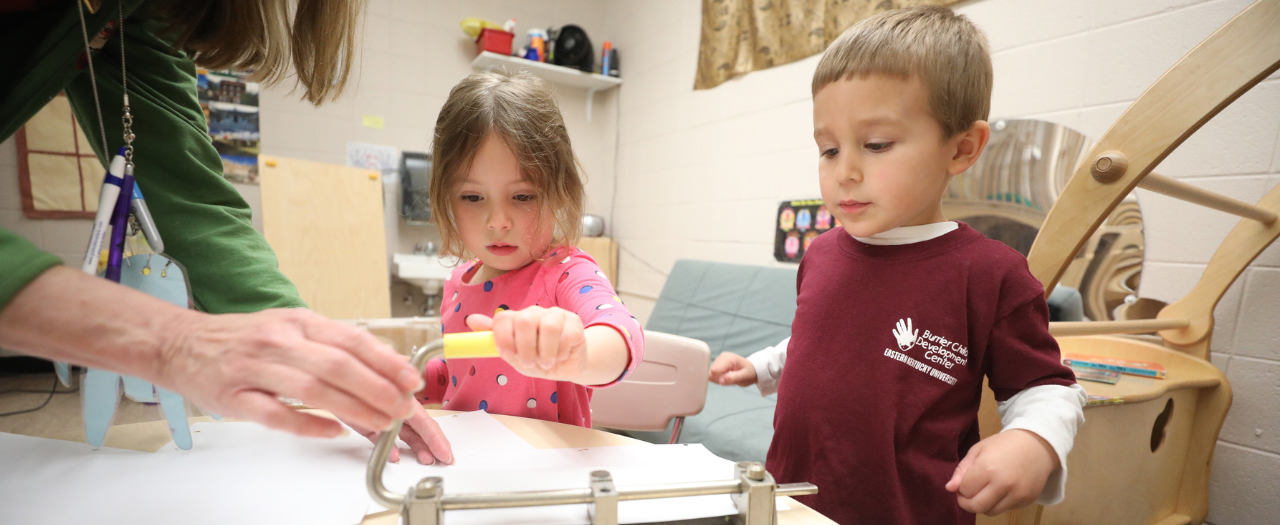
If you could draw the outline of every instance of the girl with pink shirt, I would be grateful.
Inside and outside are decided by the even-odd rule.
[[[442,255],[474,258],[456,267],[445,286],[441,312],[444,333],[492,330],[501,358],[431,360],[424,373],[425,387],[416,394],[421,403],[441,403],[446,410],[472,411],[477,410],[591,427],[591,389],[613,385],[642,362],[644,341],[641,326],[621,302],[593,258],[573,246],[579,234],[584,195],[579,166],[555,99],[541,80],[529,74],[474,73],[453,88],[438,118],[433,144],[433,162],[430,195],[433,216],[443,241]],[[415,444],[416,436],[400,434],[429,463]],[[428,434],[439,429],[420,425]]]

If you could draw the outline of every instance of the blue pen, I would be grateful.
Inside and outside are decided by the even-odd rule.
[[[132,165],[126,165],[126,168],[121,189],[112,217],[112,229],[108,263],[105,276],[108,280],[119,283],[121,276],[121,268],[127,225],[127,219],[133,191],[134,182]]]
[[[135,178],[133,188],[133,192],[131,204],[133,213],[136,218],[148,244],[153,251],[157,253],[162,253],[164,249],[164,245],[154,221],[150,213],[142,193],[139,185]]]

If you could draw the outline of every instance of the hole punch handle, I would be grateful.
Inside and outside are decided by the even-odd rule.
[[[424,369],[429,356],[442,349],[446,358],[498,357],[498,353],[493,338],[492,332],[471,332],[467,333],[447,334],[440,340],[433,341],[415,350],[410,363],[420,374]],[[387,489],[382,480],[385,467],[391,450],[405,420],[395,420],[388,429],[381,432],[375,446],[366,474],[366,483],[370,494],[374,501],[383,506],[392,509],[402,506],[405,499],[404,495],[394,493]]]

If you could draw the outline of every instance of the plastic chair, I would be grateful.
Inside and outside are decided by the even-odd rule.
[[[594,391],[591,403],[594,426],[623,430],[646,431],[663,431],[675,420],[674,426],[669,443],[675,444],[679,439],[685,417],[701,413],[706,400],[710,357],[710,347],[703,341],[675,335],[645,330],[645,354],[643,362],[617,385]]]

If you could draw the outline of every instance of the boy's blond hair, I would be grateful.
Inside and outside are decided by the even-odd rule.
[[[824,87],[837,81],[878,73],[903,77],[918,76],[928,90],[930,108],[947,138],[970,128],[975,121],[988,119],[992,86],[992,66],[986,37],[969,19],[944,7],[928,6],[890,11],[862,20],[848,29],[826,49],[817,67],[812,84],[812,92],[815,96]]]
[[[511,150],[518,161],[523,178],[537,189],[538,219],[546,212],[552,214],[555,230],[552,245],[573,245],[578,241],[585,195],[580,164],[572,149],[568,132],[554,95],[544,81],[526,72],[485,71],[468,76],[453,88],[438,117],[432,146],[432,170],[429,194],[432,218],[441,234],[443,255],[464,256],[465,252],[452,211],[460,181],[465,178],[480,147],[488,133],[496,133]]]

